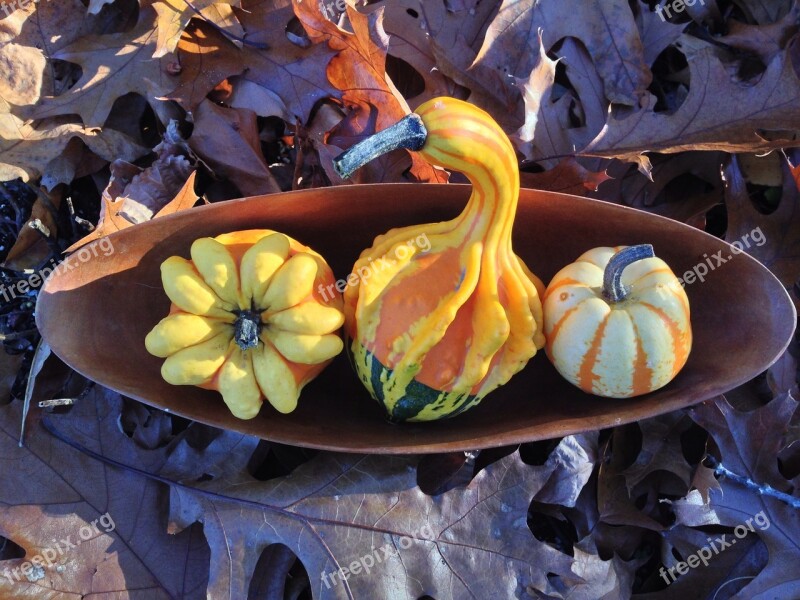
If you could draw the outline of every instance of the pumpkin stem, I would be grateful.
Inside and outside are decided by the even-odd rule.
[[[427,138],[427,131],[420,116],[414,113],[410,113],[393,125],[365,139],[349,148],[334,159],[333,163],[335,171],[344,179],[349,178],[355,171],[377,157],[394,150],[401,148],[416,151],[422,148]]]
[[[234,323],[234,340],[241,350],[255,349],[258,345],[261,326],[261,320],[260,315],[257,311],[243,310],[236,313],[236,319]]]
[[[628,291],[622,283],[621,279],[624,269],[635,262],[648,258],[652,258],[655,256],[652,245],[648,244],[642,244],[628,247],[618,252],[612,256],[605,268],[603,282],[603,296],[610,302],[615,303],[623,301],[627,297]]]

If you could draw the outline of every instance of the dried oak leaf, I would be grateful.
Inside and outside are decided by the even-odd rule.
[[[614,179],[604,185],[594,197],[648,211],[705,229],[705,214],[713,207],[723,203],[724,191],[720,176],[720,168],[726,158],[722,152],[697,152],[655,156],[652,166],[651,178],[644,177],[632,165],[617,162],[608,169]]]
[[[429,40],[430,50],[437,66],[444,74],[458,83],[468,88],[477,87],[476,83],[472,81],[467,71],[482,45],[486,32],[498,10],[497,3],[478,0],[447,1],[441,2],[419,2],[417,9],[422,16],[419,25]]]
[[[693,468],[686,460],[682,446],[682,436],[691,425],[691,420],[684,414],[680,412],[672,412],[661,416],[641,421],[637,425],[641,429],[642,441],[642,447],[633,464],[622,471],[629,493],[648,476],[658,471],[666,472],[678,478],[688,490],[691,481]]]
[[[101,198],[102,204],[98,223],[93,231],[66,249],[65,252],[71,252],[88,243],[151,218],[156,218],[191,208],[199,198],[194,191],[196,171],[192,170],[188,177],[171,200],[167,201],[165,195],[168,189],[174,189],[176,185],[180,185],[176,174],[166,167],[163,174],[159,167],[142,170],[135,166],[112,162],[112,177]],[[155,197],[159,210],[153,214],[153,210],[145,204],[138,203],[135,191],[139,192],[144,196],[150,195]],[[118,198],[111,196],[115,194],[125,194]]]
[[[779,21],[765,25],[755,25],[742,23],[734,19],[729,19],[727,34],[719,39],[720,42],[735,48],[745,50],[759,57],[766,65],[780,52],[784,51],[788,42],[798,31],[798,21],[800,21],[800,5],[793,1],[790,10]]]
[[[163,511],[164,487],[129,471],[108,466],[64,444],[38,425],[30,430],[23,448],[17,446],[21,402],[14,402],[0,409],[0,454],[7,467],[0,473],[0,500],[5,508],[0,514],[0,534],[24,548],[25,557],[0,561],[0,597],[20,599],[50,597],[110,597],[122,594],[151,599],[201,597],[206,586],[209,551],[199,527],[192,527],[175,536],[166,533]],[[72,436],[80,438],[83,445],[100,454],[112,452],[115,460],[157,471],[167,458],[165,450],[145,451],[119,432],[121,397],[97,385],[65,415],[55,417],[59,427]]]
[[[55,53],[52,57],[81,65],[83,75],[74,86],[61,95],[45,97],[31,112],[31,116],[37,119],[59,115],[79,114],[87,128],[102,127],[108,117],[114,103],[118,98],[129,93],[138,93],[148,99],[152,106],[169,89],[174,86],[166,69],[169,59],[164,57],[155,60],[152,56],[156,41],[156,13],[152,8],[144,7],[140,9],[138,25],[129,32],[86,36]]]
[[[543,466],[526,466],[515,452],[483,469],[468,485],[431,498],[416,487],[416,458],[322,454],[280,479],[259,483],[245,470],[254,441],[227,432],[200,453],[181,443],[161,475],[177,477],[194,481],[202,474],[207,475],[193,487],[173,487],[171,506],[172,527],[184,527],[201,520],[212,551],[208,596],[222,599],[246,595],[249,579],[262,551],[272,544],[284,544],[301,559],[309,575],[315,598],[417,598],[424,593],[439,598],[486,597],[514,597],[524,590],[554,598],[596,598],[598,589],[619,587],[626,567],[588,553],[573,558],[534,538],[526,524],[529,502],[540,494],[552,501],[572,502],[593,469],[583,441],[566,437]],[[369,570],[342,578],[337,569],[349,567],[366,555],[380,557]],[[235,455],[216,448],[237,448]],[[504,572],[503,578],[488,574]]]
[[[680,524],[691,526],[717,524],[734,528],[734,534],[728,534],[728,541],[736,544],[750,536],[758,536],[767,547],[769,558],[765,568],[744,574],[749,577],[736,598],[791,598],[800,596],[800,579],[795,568],[800,546],[800,514],[797,509],[783,501],[765,494],[760,494],[724,476],[719,479],[720,490],[710,490],[710,502],[705,503],[696,492],[675,503],[676,515]],[[690,416],[713,437],[720,452],[719,461],[727,469],[760,485],[768,485],[779,491],[798,496],[798,492],[779,472],[777,458],[782,449],[792,440],[787,440],[787,433],[798,404],[789,394],[782,394],[762,407],[746,413],[735,410],[722,396],[689,409]],[[751,532],[747,524],[748,518],[754,526]]]
[[[239,39],[243,37],[244,31],[235,14],[232,7],[241,5],[239,0],[218,1],[214,0],[195,0],[190,3],[180,0],[159,0],[151,3],[158,16],[156,25],[158,34],[153,58],[159,58],[175,51],[184,30],[192,18],[200,17],[220,29]]]
[[[769,64],[757,82],[735,82],[711,46],[706,46],[687,55],[690,72],[691,84],[688,97],[674,114],[655,113],[656,97],[650,94],[646,106],[637,110],[612,112],[604,129],[580,154],[613,157],[637,163],[644,174],[649,174],[650,163],[644,152],[674,153],[689,150],[720,150],[728,152],[755,151],[798,145],[798,139],[793,130],[800,130],[800,81],[792,63],[791,53],[778,54]]]
[[[294,44],[287,33],[287,28],[294,17],[292,3],[288,0],[243,0],[242,10],[237,13],[246,33],[246,38],[254,43],[266,45],[266,50],[247,45],[242,48],[242,59],[248,70],[241,76],[246,80],[277,96],[286,108],[290,123],[296,118],[305,123],[308,119],[312,109],[319,100],[340,95],[327,79],[325,67],[335,52],[325,44],[312,44],[306,39]],[[217,56],[213,54],[208,57],[208,67],[214,69]],[[243,106],[260,113],[251,106]]]
[[[218,175],[231,181],[245,197],[280,192],[280,188],[270,171],[262,153],[255,113],[247,109],[228,108],[217,105],[205,98],[193,113],[194,129],[188,143],[192,150]]]
[[[515,110],[518,106],[515,86],[512,77],[526,78],[534,67],[539,53],[538,29],[542,30],[544,48],[548,49],[564,37],[579,38],[590,55],[604,84],[605,96],[613,103],[636,106],[653,77],[643,59],[643,49],[629,4],[626,0],[587,3],[580,0],[504,0],[487,31],[481,48],[469,69],[475,79],[484,79],[486,92],[498,100],[498,108],[505,106],[505,110]]]
[[[43,119],[29,123],[8,112],[3,111],[4,102],[0,98],[0,181],[7,181],[20,177],[24,182],[42,177],[49,178],[51,186],[60,183],[66,183],[64,175],[60,175],[62,162],[60,158],[73,138],[80,138],[93,153],[107,161],[112,161],[119,157],[131,161],[147,153],[148,149],[138,145],[126,135],[111,128],[92,129],[82,126],[75,118],[65,116]]]
[[[563,67],[564,76],[569,82],[569,88],[559,87],[560,95],[556,101],[552,100],[553,86],[542,86],[531,95],[526,87],[523,96],[526,122],[535,115],[535,130],[526,132],[524,127],[513,137],[518,147],[528,159],[573,154],[576,148],[584,148],[602,129],[607,119],[608,103],[604,90],[603,82],[591,57],[581,42],[567,37],[552,52]],[[554,159],[544,159],[543,164],[553,165]],[[551,60],[542,54],[540,64]],[[531,78],[537,72],[538,66],[532,73]]]
[[[596,191],[599,185],[610,179],[606,172],[593,172],[586,169],[573,158],[569,158],[561,161],[552,169],[539,173],[520,172],[520,182],[522,187],[558,192],[582,196],[586,196],[591,192]]]
[[[192,112],[219,83],[231,76],[240,74],[246,70],[242,52],[229,42],[225,36],[209,25],[199,22],[184,30],[177,48],[177,53],[180,60],[181,70],[178,79],[178,85],[164,97],[176,101],[187,111]]]
[[[0,43],[10,43],[37,50],[45,57],[52,57],[55,53],[77,40],[115,24],[93,14],[87,15],[85,5],[79,0],[63,0],[59,2],[30,2],[23,8],[17,2],[4,5],[12,11],[10,15],[3,14],[0,24]],[[9,76],[12,74],[4,70],[3,75]],[[46,79],[49,88],[53,83]],[[45,78],[50,74],[44,73]]]
[[[794,2],[791,0],[766,1],[762,0],[737,0],[736,4],[743,8],[753,22],[763,25],[776,22],[789,12]]]
[[[410,112],[408,105],[396,89],[386,73],[386,58],[388,47],[388,37],[382,26],[383,11],[379,9],[369,15],[362,15],[348,5],[347,14],[353,29],[352,34],[328,20],[315,2],[295,3],[295,11],[310,39],[316,44],[327,44],[339,53],[328,63],[327,72],[330,83],[343,92],[342,97],[350,112],[331,132],[326,142],[344,149],[362,138],[393,124]],[[361,169],[354,177],[358,182],[402,181],[404,172],[410,167],[409,174],[415,181],[446,182],[447,178],[443,170],[435,168],[415,154],[402,150],[393,152]]]
[[[686,24],[674,24],[663,19],[663,9],[661,13],[654,10],[649,10],[645,4],[635,3],[635,18],[642,44],[644,61],[647,66],[651,67],[660,54],[668,47],[679,39],[682,33],[686,28]]]
[[[443,73],[438,64],[431,45],[431,38],[425,25],[424,17],[420,13],[422,3],[418,0],[386,0],[369,5],[365,8],[372,9],[383,6],[384,12],[383,26],[389,37],[388,54],[407,62],[421,78],[424,83],[424,89],[412,97],[416,103],[421,103],[429,99],[440,96],[448,96],[455,97],[464,95],[457,84]]]
[[[786,287],[790,286],[800,279],[800,181],[800,169],[792,168],[785,157],[781,155],[783,174],[782,193],[778,207],[770,214],[762,214],[752,203],[736,157],[734,155],[724,169],[725,183],[725,197],[728,214],[728,227],[724,238],[730,243],[739,242],[742,248],[769,268]]]
[[[50,193],[40,190],[31,210],[31,215],[9,251],[3,264],[4,267],[19,271],[39,268],[52,254],[52,249],[48,247],[47,242],[38,231],[27,225],[37,219],[49,232],[54,240],[57,236],[57,226],[56,219],[62,198],[62,191],[58,189]]]

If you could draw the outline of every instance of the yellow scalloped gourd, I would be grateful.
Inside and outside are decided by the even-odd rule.
[[[191,261],[176,255],[169,258],[160,265],[163,287],[172,304],[170,314],[159,322],[147,336],[145,342],[148,352],[165,360],[161,369],[162,377],[172,385],[192,385],[219,391],[234,416],[249,420],[257,415],[265,398],[281,413],[290,413],[296,408],[301,389],[320,373],[344,347],[339,331],[344,321],[341,295],[318,294],[334,282],[333,273],[324,259],[317,253],[284,234],[268,230],[245,230],[197,240],[191,246]]]

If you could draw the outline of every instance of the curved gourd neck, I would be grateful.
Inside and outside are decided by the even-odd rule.
[[[470,227],[472,232],[482,237],[491,237],[498,243],[505,237],[509,239],[518,201],[519,187],[519,174],[515,152],[508,138],[499,126],[483,111],[462,101],[436,99],[421,105],[416,112],[422,119],[427,130],[427,140],[419,152],[428,161],[438,166],[463,173],[470,181],[473,187],[469,201],[459,220]]]

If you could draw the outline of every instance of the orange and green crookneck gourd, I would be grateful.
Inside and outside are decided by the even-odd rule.
[[[518,199],[519,179],[516,155],[506,135],[487,113],[465,102],[450,98],[435,98],[394,125],[357,144],[335,160],[335,167],[344,178],[380,154],[402,147],[413,150],[434,165],[464,173],[472,183],[472,192],[464,211],[453,220],[394,229],[376,238],[372,247],[363,252],[352,270],[359,275],[358,284],[345,290],[345,326],[356,371],[372,396],[385,406],[391,421],[426,421],[455,416],[477,404],[486,394],[509,381],[544,344],[541,296],[545,288],[512,250],[511,236]]]

